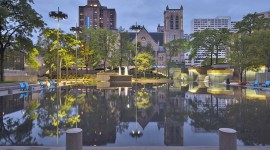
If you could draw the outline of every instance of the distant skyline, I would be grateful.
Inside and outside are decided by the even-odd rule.
[[[191,30],[191,20],[197,18],[214,18],[218,16],[230,16],[233,21],[237,21],[241,20],[243,16],[249,13],[270,11],[270,0],[202,0],[136,0],[132,1],[126,0],[100,0],[101,5],[106,6],[109,8],[115,8],[117,13],[117,25],[118,29],[121,26],[130,32],[129,27],[135,24],[144,25],[146,29],[150,32],[156,32],[157,25],[159,24],[163,26],[163,13],[167,5],[173,9],[177,9],[183,6],[184,10],[184,33],[190,34]],[[66,32],[69,32],[70,27],[78,25],[78,7],[83,6],[87,4],[87,0],[34,0],[33,8],[42,15],[44,20],[48,27],[53,28],[57,28],[57,22],[48,15],[50,11],[57,11],[57,7],[59,6],[60,10],[68,14],[68,19],[60,22],[60,28]]]

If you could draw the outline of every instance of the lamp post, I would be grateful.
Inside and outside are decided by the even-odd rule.
[[[136,22],[136,25],[132,25],[130,28],[131,30],[136,32],[136,41],[135,45],[136,49],[135,55],[137,56],[138,51],[137,48],[138,46],[137,45],[138,41],[137,36],[138,31],[140,31],[142,27],[139,25],[138,26]],[[137,68],[135,65],[135,75],[136,73],[135,77],[136,75],[136,81],[137,79]]]
[[[59,6],[57,11],[53,11],[49,12],[49,16],[54,19],[57,20],[58,23],[57,40],[59,43],[58,43],[59,45],[57,46],[60,46],[59,38],[60,26],[60,20],[64,20],[68,18],[68,15],[64,13],[61,11],[59,11]],[[59,79],[59,73],[60,69],[59,66],[60,68],[59,59],[59,55],[57,51],[57,65],[56,63],[57,67],[56,69],[57,73],[57,82],[58,82],[62,79]]]
[[[76,24],[76,27],[71,27],[70,30],[74,32],[76,37],[76,41],[78,38],[78,32],[79,34],[82,30],[79,26],[78,28]],[[76,86],[77,84],[77,67],[78,69],[77,64],[77,55],[78,47],[76,47],[76,57],[75,55],[76,59],[76,68],[75,72],[76,76]]]

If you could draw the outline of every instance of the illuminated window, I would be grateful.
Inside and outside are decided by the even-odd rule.
[[[144,37],[142,37],[141,40],[144,41],[147,39]]]

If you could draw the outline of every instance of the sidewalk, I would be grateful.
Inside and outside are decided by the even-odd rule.
[[[141,147],[137,147],[133,146],[135,147],[83,147],[83,150],[217,150],[220,148],[216,146],[210,147],[203,146],[199,147],[195,146],[179,147],[170,147],[172,146],[166,147],[152,147],[154,146],[148,147],[143,146]],[[64,150],[67,148],[63,147],[55,147],[29,146],[0,146],[0,150]],[[259,146],[241,146],[236,148],[238,149],[236,150],[269,150],[270,148],[270,146],[261,147]]]

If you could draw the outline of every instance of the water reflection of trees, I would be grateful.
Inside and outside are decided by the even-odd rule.
[[[22,118],[14,118],[11,116],[1,116],[0,119],[0,126],[1,130],[0,135],[0,145],[10,145],[14,146],[27,145],[34,146],[39,145],[35,138],[32,137],[32,129],[34,125],[34,121],[38,116],[38,115],[35,111],[39,106],[38,100],[36,98],[35,100],[29,101],[29,103],[27,107],[25,113],[23,110],[22,113],[23,113]],[[1,101],[0,107],[12,107],[12,106],[6,103],[15,104],[13,107],[17,107],[16,106],[16,102],[17,104],[20,100],[20,99],[13,97],[5,96],[7,97],[1,97],[0,101]]]
[[[198,106],[202,105],[200,100],[192,100],[194,101],[189,100],[189,104],[191,108],[189,117],[192,119],[191,124],[193,126],[196,128],[201,128],[207,131],[217,131],[219,128],[224,127],[232,128],[236,130],[238,139],[242,141],[246,145],[269,145],[270,143],[269,138],[270,140],[270,108],[269,104],[265,101],[261,101],[241,99],[240,103],[235,103],[227,106],[227,107],[218,109],[217,103],[213,105],[213,103],[207,103],[203,104],[203,109],[199,109]]]
[[[56,137],[58,141],[59,136],[63,135],[66,130],[75,126],[76,123],[80,122],[80,118],[79,114],[73,109],[76,108],[76,99],[74,93],[70,93],[72,92],[67,88],[63,89],[59,88],[54,92],[48,92],[44,93],[44,99],[41,104],[43,104],[41,108],[37,110],[40,116],[37,121],[38,126],[42,129],[42,132],[38,134],[41,137]]]

